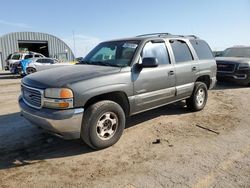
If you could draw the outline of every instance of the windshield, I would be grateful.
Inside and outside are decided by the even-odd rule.
[[[84,59],[80,61],[80,64],[89,64],[94,65],[111,66],[122,67],[129,66],[137,48],[140,41],[114,41],[110,42],[105,42],[101,43],[94,48]]]
[[[246,48],[247,47],[243,48],[229,48],[224,51],[223,56],[226,57],[245,57],[249,58],[250,56],[250,48]]]

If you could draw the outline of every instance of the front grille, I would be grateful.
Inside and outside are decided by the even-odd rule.
[[[42,104],[42,92],[38,89],[32,88],[22,85],[21,88],[22,92],[22,96],[25,102],[29,105],[36,108],[40,108]]]
[[[222,72],[227,72],[231,73],[235,71],[235,69],[236,65],[234,64],[222,63],[218,63],[217,66],[217,71]]]

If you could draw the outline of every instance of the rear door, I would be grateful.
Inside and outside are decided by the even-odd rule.
[[[157,58],[158,62],[158,67],[148,68],[134,69],[133,72],[134,89],[135,103],[135,111],[138,112],[142,111],[159,106],[163,105],[163,104],[167,103],[173,99],[175,95],[175,82],[174,65],[171,63],[165,41],[150,41],[145,44],[141,52],[140,62],[144,58],[150,57]]]
[[[170,39],[169,41],[171,48],[172,57],[175,63],[176,83],[177,98],[183,98],[191,95],[192,92],[194,87],[195,75],[198,70],[198,67],[197,62],[194,61],[194,58],[186,41],[184,40],[174,39]]]

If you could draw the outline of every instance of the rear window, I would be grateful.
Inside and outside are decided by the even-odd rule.
[[[10,54],[7,58],[7,60],[11,59],[12,54]]]
[[[190,40],[191,43],[194,48],[195,51],[199,59],[202,60],[212,59],[214,58],[212,52],[210,48],[206,42],[202,40]]]

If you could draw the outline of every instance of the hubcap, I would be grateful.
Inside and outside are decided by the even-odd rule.
[[[27,74],[31,74],[35,72],[34,69],[28,69],[27,72]]]
[[[198,106],[202,106],[205,100],[205,93],[204,89],[201,88],[197,91],[196,96],[196,102]]]
[[[100,116],[100,117],[97,123],[96,130],[98,137],[103,140],[107,140],[113,137],[113,136],[117,130],[118,126],[118,119],[116,114],[112,112],[107,112]]]

